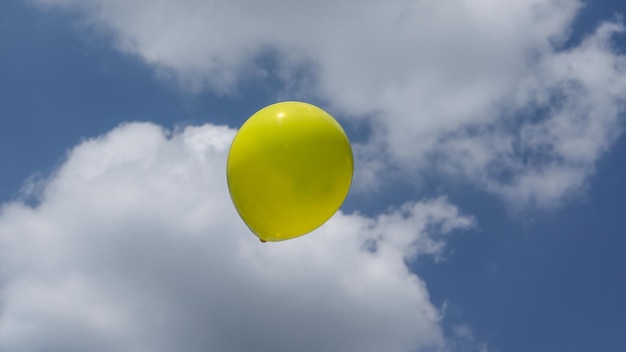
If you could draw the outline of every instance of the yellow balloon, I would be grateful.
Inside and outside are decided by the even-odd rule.
[[[278,241],[290,239],[309,233],[323,224],[338,210],[348,193],[351,184],[353,171],[353,154],[348,138],[339,123],[325,111],[308,103],[290,101],[270,105],[253,114],[242,126],[235,137],[229,150],[227,166],[227,177],[230,195],[239,214],[251,231],[263,241]]]

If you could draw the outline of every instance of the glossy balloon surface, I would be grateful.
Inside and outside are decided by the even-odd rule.
[[[281,102],[264,108],[253,115],[244,123],[233,140],[228,156],[227,171],[228,186],[234,205],[245,223],[262,241],[280,241],[300,236],[310,232],[322,225],[340,208],[349,190],[353,172],[353,156],[349,141],[343,129],[335,119],[323,110],[311,104],[300,102]]]

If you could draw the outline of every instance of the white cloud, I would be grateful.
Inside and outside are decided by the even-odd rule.
[[[579,45],[570,49],[557,52],[547,52],[534,61],[526,75],[520,79],[516,94],[517,100],[511,102],[513,115],[486,126],[478,126],[471,132],[463,132],[444,140],[439,151],[447,160],[446,167],[456,168],[454,172],[465,175],[516,204],[535,204],[541,206],[555,206],[565,197],[584,190],[589,175],[593,173],[595,161],[610,148],[614,141],[621,135],[626,105],[626,57],[615,54],[611,45],[611,36],[624,31],[623,25],[615,23],[605,23]]]
[[[375,217],[339,213],[315,233],[291,241],[261,244],[240,221],[229,199],[225,178],[225,157],[234,131],[228,128],[208,125],[170,132],[146,123],[123,125],[101,137],[84,141],[72,150],[55,174],[36,188],[39,203],[35,208],[18,202],[4,204],[0,211],[0,295],[1,309],[0,350],[16,352],[45,351],[222,351],[405,351],[442,350],[448,348],[440,323],[440,313],[430,302],[425,283],[409,270],[404,261],[419,255],[440,255],[447,235],[456,230],[467,229],[474,222],[441,198],[406,205]]]
[[[375,127],[370,146],[357,149],[369,154],[358,156],[365,167],[355,180],[356,189],[373,189],[390,169],[402,169],[409,178],[435,168],[509,199],[512,204],[549,207],[584,189],[587,178],[593,173],[595,162],[621,132],[626,75],[625,59],[610,46],[611,35],[622,30],[618,24],[606,24],[579,45],[562,50],[581,2],[576,0],[472,0],[316,1],[302,2],[237,0],[233,1],[185,0],[178,1],[126,0],[30,0],[42,6],[60,6],[81,10],[83,22],[112,34],[117,47],[140,58],[195,90],[207,85],[220,92],[231,90],[242,80],[276,73],[292,91],[279,95],[286,98],[322,97],[339,117],[369,118]],[[278,65],[277,72],[266,72],[260,56],[275,52]],[[305,80],[296,78],[295,72],[304,68],[311,72]]]

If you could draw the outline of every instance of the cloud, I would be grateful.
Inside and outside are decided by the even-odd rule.
[[[25,195],[38,204],[32,207],[21,201],[3,204],[0,213],[0,350],[17,352],[40,351],[304,351],[400,351],[445,350],[449,345],[442,331],[440,311],[431,304],[425,283],[407,268],[405,261],[421,255],[441,255],[447,238],[452,232],[470,228],[474,222],[442,198],[413,202],[374,217],[339,213],[315,233],[287,242],[261,244],[239,219],[229,199],[225,178],[226,153],[235,131],[223,126],[204,125],[170,132],[148,122],[123,125],[103,136],[84,141],[70,151],[65,162],[46,180],[25,189],[40,193]]]
[[[565,50],[545,53],[533,62],[530,69],[519,81],[515,100],[510,101],[508,116],[485,126],[475,126],[450,138],[443,138],[438,152],[447,162],[446,167],[456,168],[453,173],[462,174],[516,204],[533,204],[550,207],[557,205],[564,198],[584,190],[588,176],[593,173],[595,161],[608,150],[623,130],[626,95],[626,56],[617,55],[611,45],[611,37],[624,31],[622,24],[610,22],[603,24],[579,45]]]
[[[626,74],[624,56],[611,47],[611,36],[623,31],[621,24],[607,22],[581,43],[565,47],[581,2],[576,0],[526,0],[378,1],[315,1],[292,3],[281,1],[203,1],[199,0],[165,1],[139,0],[30,0],[44,7],[63,7],[80,11],[82,23],[111,35],[116,47],[153,65],[160,73],[196,90],[207,86],[221,93],[235,89],[237,84],[253,77],[260,79],[270,74],[282,79],[287,90],[279,97],[323,99],[337,116],[370,121],[373,133],[367,145],[357,149],[362,168],[355,181],[356,189],[370,191],[389,180],[388,169],[398,169],[409,179],[420,181],[416,175],[437,171],[491,192],[518,206],[552,207],[584,190],[588,177],[593,174],[594,164],[620,134],[623,120]],[[268,54],[276,61],[275,67],[266,65]]]

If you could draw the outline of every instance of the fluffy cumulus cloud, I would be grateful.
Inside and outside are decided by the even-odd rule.
[[[39,192],[0,207],[0,350],[16,352],[59,351],[440,351],[456,346],[442,332],[440,312],[430,302],[425,283],[407,268],[406,261],[422,255],[440,255],[449,233],[471,227],[474,221],[463,215],[443,198],[412,202],[374,217],[339,213],[315,233],[292,241],[262,244],[246,229],[230,203],[225,178],[225,156],[235,131],[225,127],[207,125],[169,132],[154,124],[125,124],[101,137],[87,140],[75,147],[55,173],[32,189]]]
[[[45,8],[61,7],[78,11],[82,23],[110,34],[118,49],[142,58],[161,72],[196,90],[207,86],[221,92],[235,89],[238,83],[253,76],[275,75],[283,80],[290,91],[324,100],[339,117],[361,119],[370,123],[373,131],[367,144],[358,148],[359,167],[357,189],[371,189],[388,177],[387,170],[394,168],[413,180],[417,171],[433,170],[501,196],[517,205],[553,206],[584,189],[588,176],[593,173],[595,162],[622,132],[626,79],[626,58],[611,46],[612,37],[623,32],[622,24],[607,21],[581,42],[567,42],[571,26],[582,4],[577,0],[471,0],[311,1],[305,2],[236,0],[232,1],[204,0],[159,1],[147,0],[30,0]],[[264,57],[269,55],[277,62],[269,71]]]

